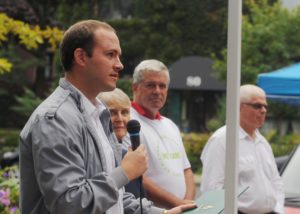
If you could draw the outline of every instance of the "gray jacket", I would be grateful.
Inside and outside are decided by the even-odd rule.
[[[116,159],[116,168],[110,173],[106,173],[106,165],[100,140],[86,112],[83,108],[81,96],[73,86],[64,79],[61,79],[59,85],[56,89],[34,112],[20,134],[20,174],[21,178],[20,193],[20,200],[21,212],[25,214],[41,214],[52,213],[59,214],[78,213],[82,214],[105,213],[105,211],[117,202],[119,194],[117,190],[128,183],[128,179],[119,165],[121,158],[121,148],[112,132],[109,110],[104,111],[101,115],[100,119],[108,138],[111,143]],[[139,213],[139,201],[133,197],[131,193],[125,193],[123,198],[124,210],[125,213]],[[143,200],[144,213],[162,213],[161,209],[153,207],[151,202]]]

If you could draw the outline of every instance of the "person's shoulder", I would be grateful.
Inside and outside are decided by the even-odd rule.
[[[132,107],[130,109],[130,115],[131,119],[133,119],[139,121],[141,123],[145,123],[146,121],[142,118],[144,118],[141,114]]]
[[[218,129],[212,134],[210,138],[226,138],[226,127],[225,125],[223,126]]]
[[[130,115],[132,119],[135,119],[139,117],[139,113],[132,107],[130,107]]]
[[[216,152],[216,149],[220,150],[225,151],[226,143],[226,126],[222,126],[213,133],[208,140],[203,149],[200,157],[202,162],[206,160],[208,159],[206,158],[212,158],[211,154]]]
[[[165,122],[170,123],[175,125],[175,123],[169,118],[165,116],[161,115],[159,120]]]
[[[70,99],[69,92],[59,87],[57,87],[54,92],[43,101],[34,111],[31,115],[26,124],[24,127],[24,130],[28,130],[33,124],[40,123],[47,120],[55,119],[60,116],[58,115],[67,115],[74,116],[74,111],[73,113],[72,108],[70,105],[76,105],[72,104],[71,104]]]
[[[137,120],[141,123],[143,123],[147,124],[151,123],[151,121],[153,120],[149,119],[141,114],[135,109],[132,106],[130,110],[130,115],[131,119],[133,119]]]
[[[269,148],[271,149],[271,145],[270,144],[264,136],[257,130],[256,131],[256,135],[259,141]]]
[[[221,127],[214,132],[209,138],[205,146],[207,147],[209,145],[214,145],[218,146],[225,147],[226,141],[226,126],[223,126]]]
[[[49,118],[54,117],[58,112],[62,112],[64,114],[73,114],[72,109],[76,106],[74,100],[70,95],[70,92],[59,87],[37,108],[36,113],[41,116]]]
[[[176,129],[180,129],[178,127],[174,122],[174,120],[173,122],[170,118],[163,116],[161,116],[160,120],[158,121],[160,121],[170,126],[171,126]]]

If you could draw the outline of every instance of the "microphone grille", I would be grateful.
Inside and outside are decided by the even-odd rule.
[[[128,130],[129,134],[133,134],[141,132],[140,131],[140,127],[141,127],[139,122],[138,121],[133,119],[133,120],[128,121],[127,126],[127,132]]]

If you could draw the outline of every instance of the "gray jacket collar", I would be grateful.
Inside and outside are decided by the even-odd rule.
[[[101,113],[100,117],[100,121],[102,124],[105,133],[110,142],[112,147],[115,154],[116,162],[116,166],[121,160],[121,147],[118,142],[113,132],[111,118],[109,110],[107,108]],[[70,95],[74,100],[80,112],[84,115],[85,119],[87,118],[85,114],[84,107],[83,107],[81,94],[75,89],[73,85],[64,78],[59,79],[59,86],[66,90],[70,91]],[[91,125],[91,121],[87,120],[87,126],[94,137],[94,139],[98,139],[96,132],[96,131]],[[103,151],[101,152],[104,152],[102,148],[99,149]]]

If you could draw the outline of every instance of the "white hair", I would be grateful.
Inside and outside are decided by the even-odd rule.
[[[113,103],[119,104],[120,106],[129,107],[131,106],[131,102],[127,94],[120,89],[119,88],[115,88],[113,91],[103,92],[100,93],[97,97],[108,106]]]
[[[168,84],[170,80],[169,71],[166,65],[162,63],[162,62],[155,59],[147,59],[149,60],[145,60],[139,63],[134,70],[133,77],[133,83],[137,83],[138,84],[142,82],[144,77],[144,73],[146,72],[165,73],[168,79]]]
[[[245,84],[247,85],[242,85],[240,88],[240,103],[249,102],[255,97],[266,97],[265,91],[259,87],[255,85],[249,84]]]

